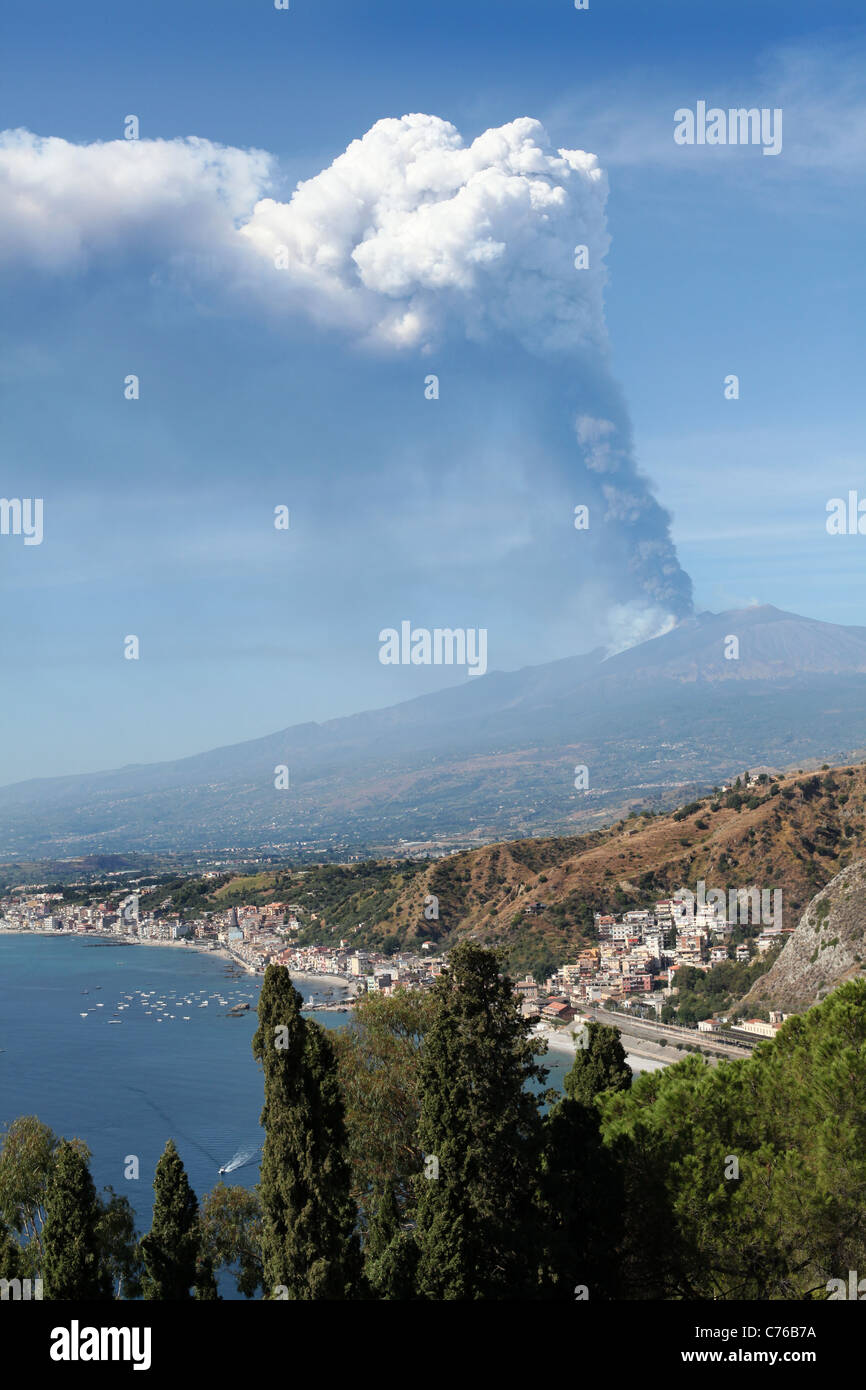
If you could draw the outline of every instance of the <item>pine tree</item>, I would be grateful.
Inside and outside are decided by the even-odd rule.
[[[592,1021],[585,1023],[585,1047],[578,1047],[573,1066],[564,1079],[564,1087],[568,1097],[590,1107],[601,1092],[626,1090],[631,1086],[632,1076],[620,1038],[619,1029]]]
[[[83,1301],[111,1299],[111,1278],[109,1272],[101,1267],[99,1227],[103,1214],[89,1170],[87,1160],[74,1143],[62,1140],[57,1149],[45,1201],[45,1222],[42,1232],[44,1294],[47,1299]]]
[[[151,1230],[140,1242],[140,1252],[145,1271],[142,1286],[144,1300],[186,1300],[192,1297],[191,1290],[195,1282],[201,1242],[196,1195],[191,1188],[182,1162],[173,1141],[169,1140],[156,1168],[154,1183],[155,1196]]]
[[[535,1297],[541,1256],[536,1194],[541,1136],[539,1098],[526,1087],[531,1080],[542,1081],[547,1073],[535,1063],[528,1022],[522,1018],[511,982],[502,976],[495,954],[465,941],[451,953],[448,969],[433,986],[439,1009],[426,1036],[422,1061],[422,1097],[418,1138],[425,1155],[425,1170],[419,1181],[416,1239],[420,1249],[417,1283],[419,1295],[433,1300]]]
[[[296,1300],[343,1300],[357,1296],[360,1285],[360,1248],[356,1232],[357,1212],[352,1197],[343,1102],[339,1091],[334,1047],[323,1029],[301,1017],[302,1000],[284,966],[267,967],[259,1000],[259,1025],[253,1040],[254,1054],[263,1065],[265,1102],[261,1118],[266,1134],[262,1157],[260,1189],[262,1208],[264,1284],[267,1296]]]

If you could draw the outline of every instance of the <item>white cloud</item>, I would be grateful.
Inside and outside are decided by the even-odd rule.
[[[452,124],[435,117],[418,114],[380,121],[317,176],[300,184],[289,204],[262,199],[241,234],[270,262],[284,255],[287,300],[298,299],[326,323],[348,319],[362,335],[398,346],[425,344],[455,320],[470,338],[483,338],[490,330],[511,332],[532,349],[576,347],[603,343],[602,262],[609,246],[605,223],[606,179],[594,156],[580,151],[552,151],[542,125],[526,117],[486,132],[467,147]],[[575,270],[573,248],[582,243],[590,248],[590,269]]]
[[[263,151],[226,148],[202,139],[100,142],[81,146],[56,137],[39,137],[25,130],[0,132],[0,261],[54,271],[76,270],[108,254],[148,251],[160,257],[191,249],[209,254],[224,248],[237,236],[235,225],[270,183],[273,159]]]
[[[0,261],[65,272],[125,251],[168,262],[191,252],[205,263],[224,262],[232,282],[262,304],[392,347],[425,347],[452,327],[477,341],[504,331],[534,351],[604,347],[603,264],[609,242],[605,224],[606,178],[594,156],[578,150],[552,150],[542,125],[526,117],[487,131],[467,146],[453,125],[436,117],[418,114],[380,121],[316,176],[300,183],[288,203],[265,197],[275,174],[274,160],[265,152],[221,147],[203,139],[118,141],[81,146],[16,130],[0,135]],[[574,247],[589,246],[590,268],[575,269]]]

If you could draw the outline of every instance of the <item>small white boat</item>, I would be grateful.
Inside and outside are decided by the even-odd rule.
[[[87,1017],[87,1012],[82,1012],[84,1013],[80,1013],[80,1017],[85,1018]]]
[[[113,1018],[109,1020],[109,1025],[122,1025],[123,1021],[119,1019]]]

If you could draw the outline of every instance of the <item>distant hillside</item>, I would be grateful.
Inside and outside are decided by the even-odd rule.
[[[755,983],[743,1001],[744,1008],[776,1009],[788,1012],[800,1012],[812,1006],[845,981],[862,975],[866,961],[866,861],[861,859],[841,871],[809,904],[794,933],[769,971]]]
[[[783,925],[795,926],[809,901],[845,866],[866,856],[866,767],[861,765],[787,777],[697,800],[669,815],[636,814],[608,829],[579,836],[533,839],[494,844],[427,863],[388,862],[229,878],[216,887],[202,882],[197,907],[218,907],[246,901],[289,900],[319,915],[304,935],[311,941],[347,939],[354,945],[418,945],[427,939],[442,949],[465,935],[505,949],[512,968],[542,971],[569,958],[592,936],[593,912],[648,905],[682,886],[694,890],[701,879],[709,890],[757,887],[783,890]],[[424,916],[432,908],[435,897],[438,918]]]
[[[747,766],[806,767],[810,761],[851,762],[866,750],[866,628],[830,625],[765,606],[736,612],[699,615],[660,637],[606,659],[600,651],[510,673],[493,672],[440,692],[349,718],[295,726],[262,738],[177,761],[86,775],[36,780],[0,788],[0,859],[20,861],[94,854],[236,854],[251,849],[306,859],[396,853],[411,843],[443,848],[592,830],[635,808],[669,809]],[[289,789],[275,790],[274,771],[279,764],[289,767]],[[577,766],[588,768],[589,785],[574,787]]]

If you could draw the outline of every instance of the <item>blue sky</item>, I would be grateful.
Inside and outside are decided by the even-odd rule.
[[[587,292],[588,340],[550,354],[527,336],[532,303],[503,306],[504,280],[466,305],[443,295],[442,323],[400,352],[359,343],[315,296],[281,300],[225,247],[256,201],[233,165],[231,218],[223,225],[189,179],[165,195],[161,157],[154,166],[153,208],[127,226],[123,206],[79,185],[65,146],[42,179],[37,239],[19,180],[0,249],[1,495],[45,498],[45,542],[36,548],[2,535],[2,782],[171,757],[406,698],[448,683],[442,668],[385,668],[378,662],[378,630],[407,618],[424,625],[487,626],[491,667],[511,668],[569,654],[601,641],[609,614],[641,599],[621,533],[596,531],[577,557],[571,504],[596,497],[602,481],[570,458],[574,414],[611,421],[664,508],[699,611],[763,602],[836,622],[863,623],[866,537],[826,535],[826,500],[865,487],[862,364],[866,43],[860,5],[736,0],[726,6],[593,0],[584,14],[563,0],[410,6],[294,0],[286,14],[261,1],[143,6],[44,4],[4,14],[0,31],[1,126],[84,146],[121,139],[126,114],[139,116],[141,142],[200,139],[272,156],[264,195],[286,204],[298,179],[313,179],[381,119],[419,111],[453,124],[467,146],[485,131],[531,116],[547,130],[551,149],[592,151],[607,176],[605,279]],[[784,146],[777,159],[752,148],[678,148],[672,138],[674,110],[696,104],[783,108]],[[269,519],[277,502],[291,507],[291,531],[277,534]],[[441,376],[440,401],[423,400],[425,373]],[[123,660],[125,634],[141,636],[141,660]],[[124,376],[140,375],[141,400],[123,400]],[[600,237],[591,193],[575,202]],[[723,399],[726,374],[740,376],[740,400]],[[466,341],[477,312],[484,318],[482,342]]]

